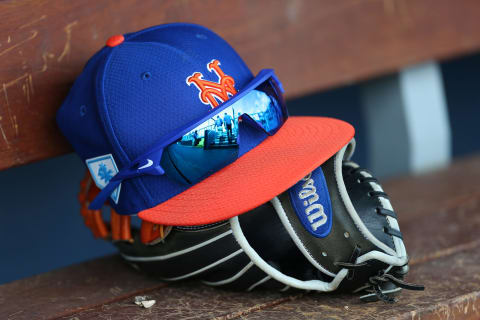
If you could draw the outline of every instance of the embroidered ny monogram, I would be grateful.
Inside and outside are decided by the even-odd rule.
[[[215,82],[203,79],[203,74],[199,72],[194,73],[185,80],[188,85],[193,84],[199,89],[199,97],[202,103],[209,105],[213,108],[219,106],[219,104],[224,102],[237,93],[237,91],[234,86],[235,84],[233,77],[225,74],[220,67],[220,60],[215,59],[207,64],[207,68],[211,73],[212,71],[219,77],[218,82]]]

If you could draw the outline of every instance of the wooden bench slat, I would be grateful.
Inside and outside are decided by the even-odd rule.
[[[252,292],[251,296],[244,293],[224,291],[209,287],[186,283],[184,284],[176,284],[157,290],[151,292],[148,297],[157,301],[154,307],[147,309],[141,308],[133,303],[134,297],[113,302],[94,309],[89,309],[68,316],[75,317],[82,320],[87,319],[98,319],[103,316],[107,315],[113,319],[130,319],[136,317],[143,319],[155,318],[164,319],[207,319],[222,318],[226,315],[236,314],[239,310],[248,311],[271,306],[287,301],[296,296],[270,292],[267,294],[260,292]]]
[[[266,308],[250,313],[241,319],[275,319],[279,320],[288,319],[349,319],[353,320],[362,319],[451,319],[477,319],[480,315],[480,289],[479,284],[480,270],[477,265],[480,260],[480,250],[476,249],[462,252],[440,259],[417,265],[413,265],[408,280],[426,285],[426,290],[422,292],[408,291],[404,290],[397,303],[393,305],[388,305],[381,303],[364,304],[348,295],[332,295],[310,294],[299,297],[293,301],[280,304],[271,308]]]
[[[480,180],[480,153],[469,157],[457,159],[447,170],[435,171],[417,178],[413,178],[408,176],[392,179],[384,184],[384,188],[391,196],[392,200],[392,204],[397,212],[401,215],[401,219],[400,223],[405,225],[425,214],[435,214],[436,210],[444,210],[471,202],[478,198],[480,191],[476,182]]]
[[[473,0],[463,0],[453,6],[449,0],[359,0],[332,1],[322,0],[290,1],[286,0],[244,1],[173,1],[139,0],[101,1],[92,0],[46,2],[48,1],[0,2],[0,31],[3,36],[0,44],[0,170],[69,152],[69,146],[59,134],[54,121],[55,114],[73,81],[89,57],[103,45],[108,37],[114,34],[129,32],[153,25],[179,21],[199,23],[215,30],[235,47],[254,72],[266,67],[274,67],[284,84],[289,98],[324,88],[335,86],[393,71],[406,65],[432,59],[441,59],[475,51],[480,48],[480,2]]]
[[[88,308],[94,308],[105,303],[137,294],[141,294],[163,286],[164,284],[135,272],[118,256],[93,260],[6,284],[0,286],[0,319],[44,319],[70,313]]]
[[[395,207],[402,208],[398,212],[412,266],[408,280],[425,284],[428,290],[419,293],[404,291],[400,299],[400,303],[388,308],[382,303],[361,305],[357,296],[351,295],[307,295],[291,294],[283,295],[273,292],[235,293],[206,287],[198,283],[163,284],[144,276],[127,267],[117,256],[88,262],[0,286],[0,318],[7,318],[10,314],[12,319],[45,318],[60,316],[83,319],[95,318],[100,314],[106,315],[147,317],[153,315],[176,317],[183,315],[203,317],[218,317],[241,314],[253,318],[264,318],[269,315],[281,318],[281,314],[302,317],[308,312],[321,312],[325,315],[362,315],[361,310],[370,310],[372,314],[386,316],[400,315],[405,318],[415,312],[429,317],[442,316],[448,311],[454,314],[466,309],[464,317],[477,315],[480,296],[480,268],[480,241],[476,237],[480,224],[480,194],[476,193],[480,171],[480,155],[456,162],[448,169],[426,175],[401,179],[387,183],[384,188],[390,193]],[[145,310],[133,305],[133,296],[147,294],[157,299],[157,305],[151,309]],[[412,193],[430,192],[420,207],[416,201],[412,201]],[[456,201],[445,206],[450,196],[458,199],[462,194],[473,196],[470,201]]]
[[[315,293],[311,294],[298,293],[287,295],[271,292],[263,292],[241,293],[224,291],[192,283],[175,284],[155,290],[148,290],[137,294],[146,294],[151,298],[157,300],[157,304],[152,309],[142,309],[133,304],[133,295],[108,301],[103,306],[88,306],[50,316],[82,319],[96,319],[107,316],[116,319],[160,317],[164,319],[176,319],[180,316],[192,319],[209,319],[213,318],[228,319],[241,316],[245,319],[259,319],[332,318],[367,319],[374,315],[376,319],[415,319],[412,314],[419,318],[442,319],[449,315],[456,314],[464,319],[479,317],[480,295],[478,279],[480,275],[478,264],[480,253],[478,246],[474,249],[458,252],[445,258],[417,264],[413,263],[409,280],[425,284],[428,289],[424,292],[404,291],[398,303],[388,307],[383,303],[364,304],[352,295]],[[31,319],[31,314],[17,312],[9,314],[11,319]],[[54,300],[48,304],[57,304]]]

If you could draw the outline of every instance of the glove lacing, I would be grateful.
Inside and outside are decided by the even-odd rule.
[[[373,293],[381,300],[388,303],[392,303],[396,301],[395,298],[389,296],[383,293],[381,289],[381,284],[388,282],[390,282],[403,289],[420,291],[424,290],[424,286],[416,284],[406,282],[388,273],[384,270],[379,271],[378,275],[372,276],[369,279],[369,283],[363,288],[366,292]],[[333,264],[344,268],[349,269],[349,273],[355,269],[368,265],[368,262],[358,263],[354,263],[336,262]]]
[[[392,283],[398,287],[409,290],[424,290],[424,286],[406,282],[398,278],[387,272],[391,268],[387,268],[386,270],[379,271],[378,275],[373,276],[369,278],[369,282],[362,289],[369,293],[373,293],[381,300],[388,303],[392,303],[396,301],[394,297],[391,297],[382,292],[381,285],[388,282]],[[366,266],[369,262],[358,263],[354,263],[360,254],[361,250],[357,245],[353,251],[350,262],[335,262],[334,264],[349,270],[348,279],[353,279],[353,275],[354,269]],[[368,171],[360,167],[356,167],[351,161],[347,161],[343,164],[352,167],[348,174],[354,174],[358,172],[365,172],[370,176],[365,176],[358,179],[358,183],[374,183],[378,185],[378,180],[372,176]],[[397,219],[395,212],[382,207],[378,207],[375,209],[377,214],[388,216]],[[391,236],[397,237],[403,239],[401,232],[390,227],[384,227],[383,231]],[[367,194],[371,197],[384,197],[388,202],[388,194],[382,191],[371,191]]]

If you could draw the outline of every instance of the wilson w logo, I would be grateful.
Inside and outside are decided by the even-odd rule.
[[[218,82],[215,82],[203,79],[203,74],[197,71],[185,80],[188,85],[193,84],[199,89],[199,97],[202,103],[209,105],[213,108],[217,107],[219,104],[224,102],[237,93],[237,91],[234,86],[235,82],[233,78],[225,74],[221,69],[219,60],[214,59],[209,63],[207,64],[207,68],[211,73],[212,71],[219,77]]]

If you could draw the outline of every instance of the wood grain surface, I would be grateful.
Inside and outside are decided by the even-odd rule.
[[[231,292],[207,287],[196,282],[166,284],[143,276],[125,264],[117,257],[109,257],[84,263],[0,286],[0,319],[108,319],[149,319],[154,318],[171,319],[299,319],[480,319],[480,241],[477,236],[480,225],[480,196],[478,185],[480,178],[480,155],[456,162],[448,169],[420,176],[400,179],[388,182],[384,186],[393,201],[411,260],[408,281],[424,284],[426,288],[425,292],[404,291],[395,305],[388,305],[381,302],[364,304],[354,295],[291,292],[283,294],[275,292],[256,291],[249,293]],[[135,295],[148,295],[158,303],[149,309],[143,309],[133,304]]]
[[[202,24],[217,32],[234,46],[254,72],[267,67],[274,68],[283,82],[288,97],[294,97],[317,90],[340,85],[390,72],[410,64],[432,59],[442,59],[475,51],[480,48],[480,2],[476,0],[459,0],[454,3],[448,0],[277,0],[249,1],[227,0],[180,1],[140,0],[115,0],[49,1],[32,0],[28,1],[0,1],[0,149],[0,170],[72,151],[56,128],[54,116],[69,88],[89,57],[103,46],[109,36],[138,30],[153,25],[170,22],[190,22]]]

